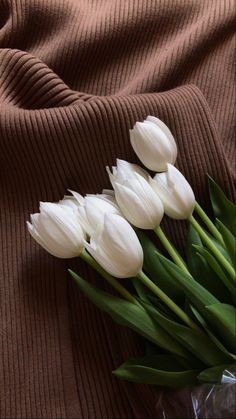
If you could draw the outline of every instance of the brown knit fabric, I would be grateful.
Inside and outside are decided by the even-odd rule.
[[[25,222],[31,212],[37,212],[39,200],[58,201],[69,187],[82,193],[97,192],[109,185],[104,166],[115,162],[116,157],[137,161],[129,142],[128,129],[148,115],[156,115],[168,124],[176,139],[179,151],[177,164],[191,183],[200,202],[206,202],[206,172],[212,175],[225,189],[229,196],[233,196],[235,150],[234,137],[234,22],[235,0],[0,0],[0,165],[1,169],[0,232],[2,261],[0,270],[0,418],[154,418],[157,392],[150,387],[120,382],[110,372],[127,358],[137,354],[140,340],[129,331],[114,324],[109,317],[102,314],[82,295],[67,274],[68,266],[75,268],[86,278],[104,287],[105,282],[79,261],[64,261],[51,257],[32,240],[26,230]],[[182,223],[166,223],[174,242],[183,240]]]

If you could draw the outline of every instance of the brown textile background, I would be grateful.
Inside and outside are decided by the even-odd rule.
[[[104,166],[115,162],[116,156],[132,161],[136,160],[129,142],[128,130],[136,120],[141,120],[149,114],[158,116],[168,124],[175,136],[179,148],[178,165],[191,183],[201,204],[206,201],[205,172],[210,173],[225,189],[229,196],[233,196],[235,151],[234,134],[235,112],[234,57],[235,50],[234,31],[235,0],[0,0],[0,157],[1,179],[0,210],[1,228],[0,232],[2,261],[0,270],[0,418],[150,418],[154,416],[157,391],[151,388],[118,381],[110,372],[128,357],[137,354],[138,339],[129,331],[116,325],[85,299],[67,275],[66,268],[72,266],[85,276],[104,285],[102,280],[80,263],[64,261],[51,257],[30,238],[26,231],[25,221],[31,212],[37,212],[39,200],[60,200],[68,187],[84,192],[98,192],[109,185]],[[173,241],[183,241],[183,231],[181,223],[166,223]]]

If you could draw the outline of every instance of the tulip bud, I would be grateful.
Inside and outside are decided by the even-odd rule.
[[[60,258],[71,258],[79,255],[84,247],[84,234],[80,224],[77,209],[69,204],[68,206],[65,202],[62,204],[56,203],[42,202],[40,205],[40,213],[31,214],[31,223],[27,222],[28,231],[35,240],[45,249],[51,254]]]
[[[138,228],[147,229],[155,229],[160,223],[164,213],[162,202],[155,191],[147,180],[152,179],[146,173],[142,174],[142,169],[136,170],[137,166],[121,160],[117,160],[117,167],[113,167],[113,172],[112,174],[108,168],[108,173],[115,192],[116,200],[122,212],[129,222]]]
[[[107,272],[116,277],[123,278],[135,277],[141,271],[143,263],[143,250],[135,232],[128,222],[122,217],[120,215],[108,213],[104,218],[103,226],[98,233],[91,237],[90,244],[85,244],[86,248],[94,258]]]
[[[160,173],[155,175],[152,181],[153,186],[161,199],[163,204],[165,213],[170,217],[174,219],[187,219],[192,213],[194,209],[195,205],[195,199],[193,191],[186,179],[177,168],[170,164],[167,164],[168,172]]]
[[[166,171],[167,169],[167,163],[175,163],[177,155],[177,146],[174,138],[168,127],[159,119],[149,115],[144,122],[136,122],[133,129],[130,132],[130,137],[132,146],[135,152],[141,161],[148,169],[159,172]]]
[[[97,229],[98,231],[103,224],[104,216],[106,213],[110,213],[121,214],[119,209],[116,203],[115,197],[107,194],[88,195],[83,197],[75,191],[70,191],[78,202],[78,208],[79,218],[82,226],[86,233],[90,236],[94,234]]]

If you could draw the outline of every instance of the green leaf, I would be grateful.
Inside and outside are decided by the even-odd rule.
[[[173,263],[159,254],[158,257],[161,262],[165,268],[176,282],[180,285],[183,291],[188,298],[200,311],[205,310],[205,306],[219,302],[213,295],[202,286],[189,274],[185,272]]]
[[[222,364],[224,365],[220,365],[203,370],[197,377],[198,381],[202,382],[211,383],[220,383],[222,378],[222,374],[224,370],[230,368],[232,364]]]
[[[217,219],[217,223],[218,227],[219,230],[222,235],[224,242],[232,263],[235,268],[236,266],[236,239],[232,233],[229,230],[221,221]]]
[[[220,351],[217,347],[211,340],[203,330],[202,332],[195,330],[191,329],[187,327],[169,319],[162,315],[159,311],[148,304],[143,302],[145,308],[148,312],[156,321],[159,324],[169,333],[182,345],[199,359],[205,364],[209,366],[213,366],[219,364],[230,361],[229,359],[224,353]]]
[[[209,317],[215,325],[215,329],[218,333],[220,339],[224,339],[225,345],[231,352],[236,353],[236,309],[232,305],[220,303],[210,305],[205,307],[209,314]]]
[[[224,272],[221,266],[215,258],[206,248],[194,245],[194,247],[200,255],[202,255],[204,258],[209,264],[216,274],[221,280],[225,286],[229,291],[232,297],[233,301],[235,301],[236,291],[236,289]]]
[[[169,273],[160,261],[158,255],[161,254],[151,240],[141,231],[137,230],[136,232],[143,248],[144,256],[144,269],[149,275],[153,282],[159,286],[169,297],[179,305],[183,305],[185,300],[184,294],[179,285]],[[164,259],[168,260],[167,258]]]
[[[223,302],[231,302],[232,299],[228,290],[220,278],[216,274],[207,261],[202,255],[196,253],[196,248],[192,245],[196,245],[203,248],[202,242],[200,237],[198,233],[193,226],[189,223],[188,233],[187,238],[187,244],[186,249],[187,261],[190,272],[194,278],[201,285],[205,288],[211,293],[218,299]]]
[[[183,369],[183,364],[185,368],[190,365],[187,361],[180,357],[175,355],[167,354],[152,354],[154,355],[150,355],[131,359],[126,361],[123,365],[129,364],[130,365],[139,365],[158,369],[162,369],[163,371],[178,372],[182,371]]]
[[[126,362],[112,373],[120,379],[124,379],[132,382],[173,387],[183,387],[183,386],[196,384],[196,378],[199,374],[201,370],[183,370],[177,358],[174,358],[170,356],[162,355],[151,357],[145,357],[140,359],[132,360]],[[169,371],[171,367],[173,370]]]
[[[130,328],[152,342],[170,352],[184,357],[188,357],[188,353],[168,334],[166,333],[164,329],[156,324],[141,305],[137,305],[120,298],[116,297],[98,289],[94,285],[90,284],[75,273],[70,270],[69,271],[73,278],[87,297],[98,307],[103,311],[107,313],[118,323]]]
[[[236,237],[236,206],[227,198],[222,190],[212,178],[208,175],[208,183],[210,195],[211,200],[214,213],[216,218],[218,218]]]
[[[193,312],[202,326],[207,330],[208,328],[206,321],[207,320],[214,331],[212,335],[213,337],[212,339],[218,347],[220,349],[226,354],[226,351],[223,351],[222,345],[227,347],[227,351],[230,352],[230,357],[232,358],[236,352],[236,308],[230,305],[219,302],[211,305],[206,305],[205,310],[201,310],[204,312],[204,319],[201,315],[196,309],[192,307]],[[217,339],[225,343],[221,345],[217,344]]]
[[[221,243],[219,243],[219,241],[214,238],[216,237],[214,237],[209,233],[205,230],[205,232],[211,240],[216,247],[229,263],[231,263],[231,259],[226,248],[221,245]],[[216,220],[216,224],[217,226],[217,222]]]
[[[232,316],[231,319],[231,327],[230,322],[226,321],[225,317],[226,313],[223,306],[233,307],[219,302],[215,297],[199,284],[188,274],[184,272],[170,261],[168,263],[160,256],[163,263],[179,284],[181,284],[185,292],[188,299],[211,325],[216,333],[220,330],[221,332],[221,336],[225,339],[227,339],[226,344],[227,348],[232,352],[236,350],[232,349],[233,345],[233,339],[235,339],[235,335],[233,338],[232,329]],[[213,313],[212,311],[215,306],[218,309]],[[225,331],[223,328],[223,324],[226,326]],[[216,317],[218,317],[218,322],[216,318]]]
[[[236,360],[236,355],[229,352],[216,336],[213,334],[208,325],[204,319],[200,314],[194,307],[190,305],[190,307],[195,317],[200,324],[205,330],[209,337],[213,342],[220,350],[222,352],[230,359],[232,360],[232,362]]]
[[[147,295],[147,289],[141,282],[141,281],[136,278],[132,278],[132,282],[135,289],[137,293],[138,297],[139,297],[144,300],[148,302],[149,301]]]
[[[151,303],[152,306],[157,308],[160,313],[166,317],[172,320],[177,321],[179,320],[179,318],[173,311],[169,309],[169,307],[158,298],[156,296],[150,295],[149,299],[150,300],[145,302],[150,303]],[[141,304],[146,300],[140,300]]]

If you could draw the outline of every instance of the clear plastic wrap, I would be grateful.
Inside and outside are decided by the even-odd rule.
[[[236,364],[229,370],[224,370],[219,384],[203,384],[195,387],[178,390],[171,390],[163,391],[160,396],[156,408],[157,418],[166,419],[188,418],[195,419],[221,419],[236,418]]]

